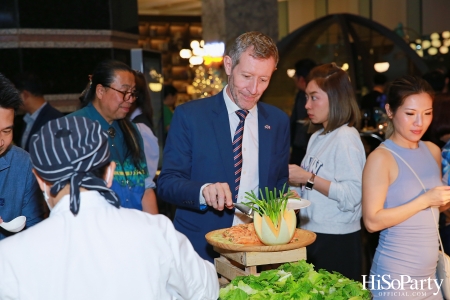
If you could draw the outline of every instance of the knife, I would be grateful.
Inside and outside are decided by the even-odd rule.
[[[254,213],[253,209],[243,204],[239,203],[234,203],[235,208],[236,208],[247,216],[251,218],[253,218]]]

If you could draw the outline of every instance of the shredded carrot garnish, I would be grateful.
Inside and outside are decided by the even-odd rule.
[[[242,224],[234,226],[224,231],[223,234],[224,238],[225,238],[231,242],[237,244],[246,244],[263,245],[259,239],[255,231],[253,223],[248,224]]]
[[[235,244],[245,244],[260,245],[264,245],[259,239],[254,228],[253,222],[248,224],[241,224],[233,226],[228,229],[224,230],[223,237],[227,240]],[[297,235],[299,231],[296,231],[293,237],[290,242],[291,243],[297,242],[299,240]]]

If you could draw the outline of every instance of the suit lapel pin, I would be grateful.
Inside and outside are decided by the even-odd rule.
[[[268,125],[264,125],[266,126],[264,128],[269,130],[270,129],[272,128]]]

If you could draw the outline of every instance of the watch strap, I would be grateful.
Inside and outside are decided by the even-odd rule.
[[[308,190],[312,190],[314,185],[314,180],[316,175],[313,172],[312,175],[310,179],[306,182],[305,188]]]

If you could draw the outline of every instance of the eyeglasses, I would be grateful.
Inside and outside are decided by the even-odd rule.
[[[136,100],[138,97],[138,92],[136,91],[128,92],[128,91],[126,92],[118,90],[110,86],[105,86],[107,85],[103,86],[114,90],[122,94],[123,96],[123,102],[127,102],[128,101],[132,98],[134,98]]]

